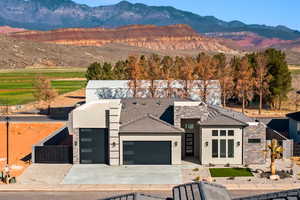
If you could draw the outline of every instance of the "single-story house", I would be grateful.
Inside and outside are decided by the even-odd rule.
[[[186,82],[181,80],[154,80],[151,85],[151,81],[147,80],[138,80],[137,82],[136,97],[141,98],[147,98],[152,97],[153,93],[156,98],[165,98],[169,97],[176,98],[181,97],[187,86],[188,88],[188,98],[194,100],[200,100],[201,92],[203,90],[204,84],[202,80],[194,80]],[[95,101],[102,99],[116,99],[133,98],[133,89],[128,86],[132,83],[128,80],[90,80],[87,85],[86,90],[86,102],[90,102]],[[221,89],[220,84],[218,80],[209,80],[207,84],[207,103],[211,105],[221,105]]]
[[[295,112],[293,113],[287,114],[287,116],[289,120],[289,137],[295,141],[296,142],[300,142],[300,112]]]
[[[102,99],[95,101],[91,101],[74,109],[70,114],[69,119],[69,131],[73,136],[73,164],[88,164],[101,163],[111,165],[177,165],[182,163],[184,159],[194,160],[202,164],[232,164],[236,165],[249,164],[260,164],[265,163],[265,155],[263,151],[266,145],[266,126],[263,124],[245,116],[241,113],[228,110],[218,106],[207,105],[200,101],[195,101],[171,98],[127,98],[123,99]]]

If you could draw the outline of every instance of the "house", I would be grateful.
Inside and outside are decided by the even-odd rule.
[[[133,98],[133,90],[129,86],[131,81],[127,80],[90,80],[87,85],[86,90],[86,102],[96,101],[100,99],[114,99]],[[140,98],[147,98],[151,97],[151,91],[156,98],[164,98],[168,97],[177,98],[181,96],[184,91],[184,88],[186,84],[184,81],[180,80],[167,81],[165,80],[154,80],[151,87],[151,81],[145,80],[138,80],[137,83],[137,96]],[[209,80],[207,84],[207,103],[211,105],[221,105],[221,88],[218,80]],[[194,100],[200,100],[200,94],[203,89],[204,85],[203,81],[199,80],[195,80],[193,81],[188,81],[189,94],[188,98]]]
[[[102,99],[95,101],[89,101],[73,110],[70,114],[69,119],[69,131],[73,136],[73,164],[88,164],[101,163],[111,165],[179,165],[186,159],[195,161],[201,164],[232,164],[236,165],[249,164],[260,164],[265,163],[265,156],[263,152],[266,145],[266,126],[238,112],[234,112],[217,106],[205,104],[200,101],[195,101],[183,99],[169,98],[126,98],[122,99]]]
[[[300,142],[300,112],[295,112],[293,113],[287,114],[287,116],[289,120],[289,137],[292,139],[297,142]]]

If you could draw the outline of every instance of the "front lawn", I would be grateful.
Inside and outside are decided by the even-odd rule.
[[[210,168],[210,173],[212,177],[238,177],[253,176],[249,168]]]

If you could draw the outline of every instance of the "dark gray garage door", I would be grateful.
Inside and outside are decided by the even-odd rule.
[[[80,129],[80,163],[85,164],[106,164],[108,160],[108,144],[107,129],[99,129],[87,128],[84,128]]]
[[[127,141],[123,142],[123,164],[128,165],[167,165],[171,164],[171,142],[169,141]]]

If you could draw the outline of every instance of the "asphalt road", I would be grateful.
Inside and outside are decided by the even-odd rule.
[[[130,193],[132,192],[79,192],[75,192],[71,191],[73,192],[0,192],[0,200],[99,200],[104,198],[125,194]],[[272,192],[276,192],[274,191],[255,191],[251,190],[253,191],[230,191],[230,193],[233,198],[249,196]],[[143,191],[141,193],[158,197],[167,198],[165,197],[170,197],[172,196],[171,192],[159,191]]]

